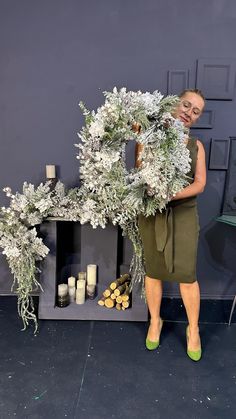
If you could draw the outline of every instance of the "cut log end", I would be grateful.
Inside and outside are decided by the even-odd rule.
[[[113,300],[109,297],[105,299],[105,306],[108,308],[113,308],[115,304],[115,300]]]
[[[119,304],[123,303],[122,302],[122,296],[117,296],[116,298],[116,302]]]
[[[110,296],[111,294],[111,290],[110,289],[106,289],[103,293],[103,296],[106,298]]]
[[[125,283],[126,282],[131,280],[131,279],[129,274],[125,274],[123,275],[115,281],[113,281],[110,285],[110,287],[113,291],[114,290],[119,286]]]

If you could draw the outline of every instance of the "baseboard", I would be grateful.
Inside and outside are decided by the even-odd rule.
[[[228,323],[232,306],[233,300],[205,299],[201,299],[200,313],[200,317],[199,319],[200,323]],[[186,312],[181,298],[173,298],[163,297],[162,301],[161,310],[161,315],[165,320],[174,321],[187,321]],[[235,308],[232,318],[231,322],[234,323],[236,322],[236,310]]]
[[[200,318],[200,323],[228,323],[232,306],[233,300],[225,300],[201,299]],[[161,314],[162,318],[168,321],[183,322],[187,322],[186,312],[182,300],[179,298],[171,298],[163,297],[161,307]],[[8,307],[12,312],[15,311],[15,315],[18,316],[17,309],[17,298],[14,294],[10,296],[0,296],[0,305]],[[34,297],[35,310],[37,314],[38,302],[38,297]],[[236,310],[235,308],[232,318],[232,323],[236,323]]]

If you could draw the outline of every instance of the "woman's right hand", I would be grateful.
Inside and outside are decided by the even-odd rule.
[[[140,124],[136,122],[132,124],[132,131],[136,133],[140,133],[141,129],[141,124]]]

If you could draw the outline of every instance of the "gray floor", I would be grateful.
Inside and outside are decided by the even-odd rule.
[[[21,332],[21,322],[17,315],[15,297],[0,297],[0,324],[1,328],[0,345],[1,350],[0,365],[0,419],[15,418],[46,419],[50,418],[107,419],[113,418],[182,419],[235,418],[236,402],[236,323],[229,326],[223,323],[200,323],[203,351],[203,357],[199,363],[195,363],[186,356],[185,328],[187,323],[181,319],[177,322],[165,321],[163,329],[160,348],[153,352],[146,351],[144,344],[147,327],[146,323],[126,322],[77,321],[40,321],[39,335],[33,336],[33,327]]]

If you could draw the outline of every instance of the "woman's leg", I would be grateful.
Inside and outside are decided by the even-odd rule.
[[[162,297],[162,283],[160,280],[151,278],[147,276],[145,278],[145,288],[147,303],[150,314],[150,324],[147,337],[150,341],[155,341],[159,340],[161,323],[160,314],[160,309]]]
[[[189,338],[188,349],[194,351],[198,351],[201,345],[198,324],[200,308],[200,292],[199,285],[197,281],[193,283],[189,284],[184,283],[180,283],[180,291],[186,311],[189,324]]]

